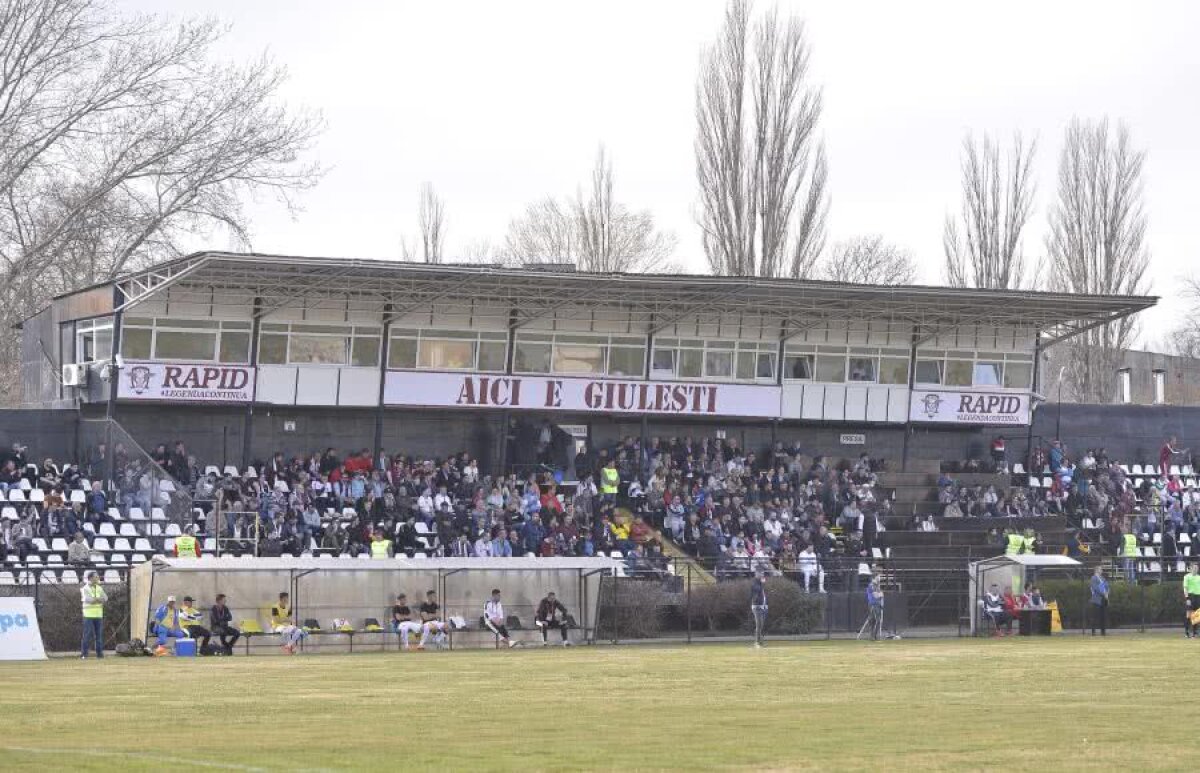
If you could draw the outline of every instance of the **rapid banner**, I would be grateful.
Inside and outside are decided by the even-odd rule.
[[[28,597],[0,597],[0,661],[31,660],[43,660],[47,657],[44,650],[33,599]]]
[[[775,418],[780,415],[781,388],[773,386],[678,382],[617,381],[601,379],[389,371],[386,376],[384,398],[387,405],[459,408],[496,408],[631,413],[672,414],[690,416],[733,416]]]
[[[982,392],[958,392],[914,389],[911,394],[910,419],[915,422],[928,422],[962,424],[1001,425],[1028,425],[1030,418],[1028,393]]]
[[[253,367],[207,363],[203,364],[152,362],[126,362],[119,373],[118,399],[139,400],[205,402],[251,402],[255,376]]]

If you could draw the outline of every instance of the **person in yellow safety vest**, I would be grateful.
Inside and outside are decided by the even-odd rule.
[[[373,538],[370,547],[371,559],[383,560],[394,556],[392,541],[385,538],[382,529],[376,528],[373,532]]]
[[[81,645],[81,659],[86,659],[90,643],[94,641],[95,652],[98,659],[103,657],[103,607],[108,598],[106,592],[100,584],[100,579],[97,572],[93,571],[87,574],[87,583],[82,586],[81,594],[83,625]]]
[[[1131,530],[1123,535],[1121,549],[1121,555],[1123,558],[1124,569],[1126,582],[1130,584],[1136,584],[1136,560],[1138,556],[1138,540],[1135,534]]]
[[[1014,555],[1019,554],[1024,545],[1024,538],[1017,532],[1010,530],[1006,530],[1006,544],[1005,555]]]
[[[1022,539],[1022,552],[1026,554],[1034,554],[1036,551],[1036,534],[1032,528],[1027,528]]]
[[[619,484],[619,474],[616,468],[616,463],[615,459],[610,459],[601,472],[600,492],[602,501],[613,502],[615,500]]]
[[[195,526],[189,526],[185,534],[175,539],[175,556],[181,558],[196,558],[200,556],[200,546],[195,536]]]

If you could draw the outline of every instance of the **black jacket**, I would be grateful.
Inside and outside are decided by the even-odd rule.
[[[231,625],[232,619],[232,614],[227,606],[221,606],[213,605],[210,610],[210,617],[211,627],[215,630],[226,627]]]
[[[554,611],[557,610],[559,614],[559,620],[565,622],[568,614],[566,607],[561,602],[556,599],[552,602],[547,596],[539,602],[536,613],[536,620],[543,621],[550,619]]]

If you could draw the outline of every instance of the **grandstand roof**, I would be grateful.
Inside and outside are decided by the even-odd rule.
[[[312,308],[346,308],[379,313],[381,319],[394,318],[434,303],[503,305],[515,310],[514,328],[543,315],[604,306],[622,312],[655,331],[695,315],[761,313],[782,319],[781,338],[829,323],[877,319],[913,324],[923,338],[966,325],[1009,326],[1040,329],[1051,343],[1151,307],[1158,299],[1150,296],[1108,296],[1014,290],[985,290],[923,286],[876,286],[823,281],[701,275],[598,273],[573,271],[569,265],[548,264],[530,268],[208,252],[200,252],[125,275],[115,280],[122,308],[130,307],[169,287],[209,293],[214,306],[220,306],[224,294],[230,294],[229,303],[244,306],[247,291],[261,299],[260,315],[301,302]]]

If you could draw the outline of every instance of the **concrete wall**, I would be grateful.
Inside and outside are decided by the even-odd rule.
[[[1200,450],[1200,407],[1063,404],[1061,412],[1062,437],[1075,452],[1102,446],[1113,456],[1134,464],[1154,461],[1166,436],[1177,435],[1182,446]],[[895,470],[903,450],[903,428],[880,425],[818,425],[789,422],[729,422],[715,421],[665,422],[649,421],[649,436],[712,437],[721,429],[749,450],[765,450],[775,440],[834,457],[854,458],[863,452],[890,460]],[[116,419],[149,451],[156,443],[182,439],[204,463],[240,465],[246,413],[243,407],[173,407],[153,405],[120,405]],[[389,409],[385,411],[383,442],[385,451],[440,456],[464,450],[477,456],[486,471],[498,463],[505,434],[500,411],[446,412]],[[371,410],[316,408],[260,408],[256,411],[251,458],[266,459],[277,449],[291,456],[332,446],[340,451],[374,446],[375,411]],[[29,446],[32,456],[75,457],[76,447],[76,411],[0,410],[0,448],[19,440]],[[910,439],[910,459],[945,459],[986,458],[990,439],[1002,432],[1008,437],[1012,460],[1024,458],[1029,428],[917,428]],[[624,437],[641,435],[640,420],[571,414],[547,417],[558,423],[590,424],[592,443],[597,447],[611,446]],[[1033,442],[1046,444],[1058,433],[1059,407],[1050,403],[1035,410]],[[841,445],[842,433],[865,434],[865,445]],[[542,414],[512,414],[520,420],[539,426]],[[101,417],[104,411],[97,405],[83,415]],[[284,432],[285,421],[295,421],[295,432]]]
[[[57,459],[70,459],[76,456],[76,440],[77,412],[65,410],[0,410],[0,448],[8,450],[14,442],[20,442],[29,447],[28,458],[38,464],[47,456]]]
[[[1098,405],[1063,404],[1060,423],[1057,405],[1044,405],[1035,412],[1034,436],[1047,442],[1055,437],[1061,424],[1061,436],[1074,456],[1089,448],[1105,447],[1110,457],[1129,463],[1157,462],[1159,450],[1167,436],[1176,435],[1179,439],[1179,448],[1191,448],[1194,453],[1200,452],[1200,408],[1178,406]]]
[[[179,407],[121,404],[116,419],[148,452],[158,443],[170,443],[179,438],[204,463],[243,465],[267,459],[278,450],[289,456],[312,453],[331,446],[340,452],[374,447],[376,410],[257,406],[254,413],[250,459],[242,459],[247,414],[245,407]],[[475,414],[389,409],[384,411],[383,446],[385,451],[438,457],[467,450],[488,468],[497,461],[501,434],[500,413]],[[287,422],[294,423],[295,431],[285,431]]]

